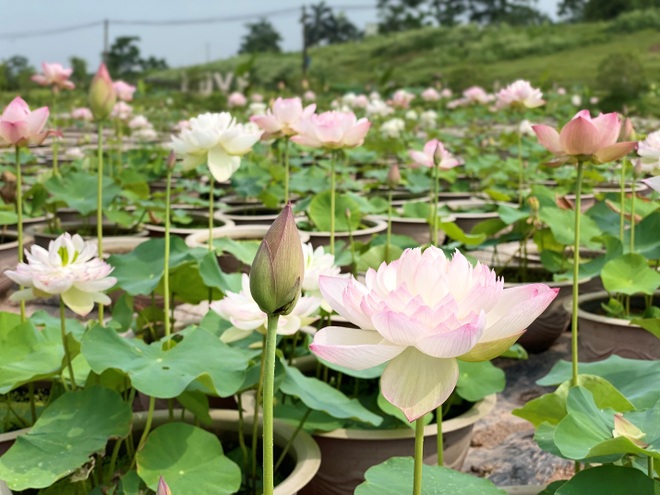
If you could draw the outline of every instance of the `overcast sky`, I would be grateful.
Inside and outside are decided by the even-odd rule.
[[[71,56],[83,57],[88,61],[91,72],[99,62],[103,46],[103,19],[110,19],[109,37],[111,42],[116,36],[131,35],[141,36],[140,49],[143,56],[154,56],[165,59],[170,66],[192,65],[230,56],[237,52],[241,38],[246,32],[245,23],[258,19],[264,13],[292,9],[293,12],[273,14],[268,17],[283,37],[282,48],[287,51],[299,50],[301,46],[300,9],[302,4],[318,3],[317,0],[115,0],[108,1],[87,0],[1,0],[3,21],[0,31],[0,60],[19,54],[27,57],[32,65],[39,66],[43,61],[63,63],[66,67]],[[355,7],[346,11],[347,16],[360,28],[377,21],[375,0],[325,0],[332,8]],[[217,23],[162,26],[122,25],[111,21],[150,21],[222,18],[243,16],[243,19]],[[22,37],[15,35],[35,33],[95,23],[99,25],[64,33]],[[558,0],[538,0],[537,5],[540,10],[554,16]]]

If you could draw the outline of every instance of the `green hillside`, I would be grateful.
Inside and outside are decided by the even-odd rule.
[[[526,27],[464,25],[452,28],[430,28],[371,37],[359,42],[310,49],[311,63],[309,78],[313,83],[342,89],[380,84],[385,78],[397,85],[424,86],[440,78],[456,89],[472,84],[489,84],[497,81],[506,82],[522,76],[537,84],[557,83],[563,85],[594,84],[599,64],[608,56],[615,53],[635,54],[650,77],[660,70],[660,12],[656,10],[630,12],[611,22],[580,24],[560,24]],[[257,55],[253,65],[253,81],[259,86],[273,86],[282,80],[290,84],[298,83],[301,75],[301,53]],[[165,71],[154,76],[157,80],[174,82],[180,79],[184,70],[192,83],[208,70],[225,72],[251,60],[249,56],[238,56],[205,65]]]

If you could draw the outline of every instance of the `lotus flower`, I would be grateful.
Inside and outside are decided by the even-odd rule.
[[[357,147],[363,143],[371,124],[366,118],[357,119],[354,113],[331,111],[318,114],[313,114],[306,118],[299,121],[293,128],[298,133],[290,140],[304,146],[315,148],[337,149]]]
[[[393,95],[392,100],[389,102],[393,107],[407,109],[411,102],[415,97],[415,94],[410,93],[403,89],[395,91]]]
[[[289,136],[295,134],[294,126],[298,124],[301,119],[305,119],[311,116],[314,112],[316,108],[316,104],[311,104],[303,109],[302,101],[298,98],[290,98],[284,99],[280,97],[275,100],[272,105],[272,109],[267,110],[265,115],[255,115],[250,118],[251,122],[255,123],[259,128],[264,130],[264,134],[261,139],[269,139],[282,136]]]
[[[303,95],[303,99],[306,101],[315,101],[316,99],[316,95],[313,91],[309,90],[307,90]]]
[[[556,296],[558,290],[539,283],[504,289],[502,279],[480,262],[473,267],[458,250],[449,261],[441,249],[431,246],[423,253],[420,248],[406,250],[399,259],[368,271],[364,285],[351,278],[320,277],[320,290],[335,311],[360,328],[326,327],[317,332],[310,348],[318,356],[337,365],[361,371],[388,362],[381,378],[382,394],[412,421],[433,410],[447,399],[458,381],[458,359],[469,361],[487,360],[497,356],[507,349],[544,310]]]
[[[157,488],[156,495],[172,495],[172,493],[169,487],[162,476],[159,479],[159,480]]]
[[[440,93],[435,89],[431,87],[430,87],[426,89],[421,93],[421,96],[424,101],[431,102],[438,101],[440,98]]]
[[[227,103],[229,108],[239,107],[243,107],[247,105],[248,100],[242,93],[238,92],[232,92],[228,97]]]
[[[529,82],[524,80],[519,80],[502,89],[496,96],[497,100],[495,107],[501,109],[511,107],[535,108],[543,105],[545,102],[542,98],[542,93],[539,89],[533,88]]]
[[[75,84],[68,80],[74,70],[70,68],[66,69],[59,63],[44,63],[42,65],[43,74],[33,75],[31,80],[42,86],[52,86],[57,92],[61,89],[67,89],[71,90],[75,88]]]
[[[123,101],[118,101],[114,106],[111,112],[110,117],[124,121],[129,120],[133,114],[133,110],[132,106],[128,104]]]
[[[643,165],[653,167],[660,165],[660,131],[656,131],[648,134],[646,138],[638,143],[637,153],[641,158],[642,167]]]
[[[90,109],[85,107],[79,107],[81,108],[76,108],[71,111],[71,118],[76,120],[80,120],[90,122],[94,119],[93,115]]]
[[[34,244],[30,252],[26,252],[27,263],[20,263],[15,271],[6,271],[5,275],[26,289],[13,293],[10,299],[16,301],[59,295],[66,306],[79,315],[85,316],[93,309],[94,303],[109,304],[112,300],[102,292],[112,287],[116,282],[116,278],[108,276],[114,268],[98,257],[96,243],[84,241],[78,234],[72,235],[65,233],[50,243],[48,250]]]
[[[578,160],[604,163],[616,160],[624,156],[634,149],[637,143],[632,141],[618,142],[622,123],[617,113],[600,114],[597,118],[592,118],[588,110],[582,110],[576,114],[574,118],[563,127],[559,133],[552,127],[545,125],[536,125],[532,127],[538,138],[539,142],[557,157],[551,164],[560,165],[569,161],[574,162]]]
[[[213,177],[220,182],[228,180],[240,165],[240,157],[249,152],[254,144],[260,139],[262,132],[253,124],[244,125],[236,123],[233,117],[227,112],[220,113],[205,113],[191,119],[188,127],[182,129],[179,135],[172,137],[172,149],[178,154],[183,155],[183,166],[185,170],[190,170],[206,162]]]
[[[387,138],[394,139],[400,138],[402,133],[405,129],[406,125],[404,120],[400,118],[392,118],[382,123],[379,130],[382,135]]]
[[[461,161],[455,158],[450,152],[445,149],[443,144],[436,139],[434,139],[427,142],[424,146],[423,151],[411,150],[408,153],[413,162],[410,167],[416,168],[420,166],[431,168],[437,166],[441,169],[446,170],[461,165]]]
[[[124,101],[132,101],[134,92],[136,91],[136,87],[123,81],[119,80],[113,82],[112,85],[118,99]]]
[[[328,312],[332,311],[331,306],[323,299],[319,287],[319,280],[321,276],[331,276],[336,277],[340,276],[340,269],[335,263],[335,256],[330,253],[326,253],[323,245],[315,248],[309,243],[303,243],[302,247],[304,259],[304,277],[302,283],[302,290],[304,295],[315,297],[322,301],[321,305],[324,310]]]
[[[644,183],[653,189],[658,192],[660,192],[660,176],[655,176],[657,177],[654,177],[642,180],[643,184]]]
[[[54,131],[44,131],[43,129],[49,116],[49,111],[48,107],[42,107],[31,112],[28,105],[21,97],[16,97],[5,109],[0,117],[0,147],[6,147],[12,145],[17,147],[41,144],[48,135],[58,133]]]

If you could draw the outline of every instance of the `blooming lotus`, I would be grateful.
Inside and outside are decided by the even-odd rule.
[[[114,269],[97,256],[96,243],[84,241],[78,234],[72,235],[65,233],[50,242],[48,250],[34,244],[30,252],[26,252],[27,263],[20,263],[15,271],[6,271],[5,275],[26,289],[13,293],[10,300],[17,301],[59,295],[66,306],[79,315],[85,316],[93,309],[94,303],[110,304],[111,299],[102,292],[112,287],[117,280],[109,275]]]
[[[297,133],[290,140],[301,145],[316,148],[337,149],[357,147],[363,143],[371,124],[366,118],[357,119],[353,112],[345,112],[330,111],[319,114],[313,114],[299,121],[293,128]]]
[[[403,89],[395,91],[393,95],[392,100],[389,102],[393,107],[407,109],[411,102],[415,97],[415,94],[410,93]]]
[[[118,119],[124,121],[126,121],[131,118],[133,111],[132,106],[128,104],[123,101],[118,101],[113,107],[111,112],[110,117]]]
[[[31,80],[42,86],[52,86],[56,92],[62,89],[67,89],[71,90],[75,88],[75,84],[68,80],[74,70],[70,68],[66,69],[59,63],[43,63],[42,66],[43,74],[39,74],[31,76]]]
[[[438,91],[435,89],[431,87],[430,87],[426,89],[421,93],[421,96],[424,101],[430,102],[437,101],[440,99],[440,95]]]
[[[406,125],[404,120],[400,118],[393,118],[386,121],[380,126],[379,130],[382,135],[387,138],[395,139],[400,138],[401,134],[405,129]]]
[[[303,95],[303,99],[306,101],[315,101],[316,99],[316,95],[313,91],[309,90],[307,90]]]
[[[316,105],[312,104],[304,108],[300,98],[286,98],[286,99],[279,97],[272,104],[272,109],[267,110],[265,115],[254,115],[249,119],[264,131],[263,139],[268,139],[283,136],[289,136],[295,134],[294,126],[299,123],[301,119],[305,119],[311,116],[316,109]]]
[[[183,168],[189,171],[206,162],[212,175],[216,180],[221,182],[230,178],[240,165],[240,157],[250,151],[255,143],[260,139],[262,132],[253,124],[244,125],[236,123],[234,118],[227,112],[220,113],[208,113],[202,114],[190,120],[190,124],[187,128],[183,128],[178,136],[172,136],[172,149],[178,154],[183,155]]]
[[[498,109],[513,107],[535,108],[543,105],[545,102],[542,98],[543,94],[539,89],[533,88],[529,82],[524,80],[519,80],[500,90],[496,96],[497,100],[496,107]]]
[[[331,276],[335,277],[340,276],[340,268],[335,265],[335,256],[330,253],[326,253],[324,247],[320,246],[315,249],[310,243],[303,243],[302,247],[304,259],[304,278],[302,284],[302,290],[305,295],[315,297],[322,301],[321,305],[324,310],[328,312],[332,311],[331,306],[324,300],[322,300],[322,295],[319,288],[319,278],[322,276]]]
[[[0,117],[0,147],[6,147],[12,145],[17,147],[41,144],[48,135],[57,133],[54,131],[43,131],[44,127],[49,116],[49,109],[45,106],[31,112],[28,105],[21,97],[16,97],[12,101],[5,109]]]
[[[437,124],[438,115],[436,111],[432,110],[428,110],[421,113],[419,117],[419,122],[422,127],[429,128],[434,128]]]
[[[633,141],[617,142],[621,131],[622,123],[617,113],[600,114],[597,118],[592,118],[588,110],[582,110],[558,132],[552,127],[545,125],[538,125],[532,126],[540,143],[558,157],[550,163],[554,165],[560,165],[567,162],[586,161],[593,161],[599,163],[614,161],[624,156],[634,149],[637,143]]]
[[[347,368],[361,370],[388,363],[381,377],[382,394],[412,421],[433,410],[447,399],[458,381],[458,359],[469,361],[483,361],[497,356],[507,349],[544,310],[556,296],[558,290],[539,283],[504,289],[502,279],[484,265],[478,263],[473,267],[458,250],[450,261],[441,249],[431,246],[424,252],[419,248],[406,250],[399,259],[367,272],[364,285],[352,278],[320,277],[320,290],[336,312],[360,328],[326,327],[317,332],[310,349],[321,358]]]
[[[152,125],[144,115],[135,115],[128,123],[128,127],[132,129],[150,128],[154,127]]]
[[[238,107],[243,107],[247,105],[248,101],[246,97],[242,93],[238,92],[232,92],[228,97],[227,103],[229,108]]]
[[[113,82],[112,85],[118,99],[124,101],[132,101],[134,92],[136,91],[136,87],[123,81],[119,80]]]
[[[654,131],[656,132],[649,133],[646,138],[638,143],[637,153],[641,158],[642,166],[647,166],[654,167],[660,165],[660,131]]]
[[[642,180],[643,184],[644,183],[653,189],[658,192],[660,192],[660,176],[655,176],[657,177],[654,177]]]
[[[90,109],[85,107],[79,107],[81,108],[76,108],[71,111],[71,118],[76,120],[80,120],[90,122],[93,120],[93,115]]]
[[[424,146],[423,151],[411,150],[408,153],[413,162],[410,167],[416,168],[420,166],[431,168],[437,166],[441,169],[447,170],[454,167],[461,165],[461,161],[455,158],[449,151],[445,149],[443,143],[442,143],[436,139],[434,139],[427,142]]]
[[[237,293],[227,291],[224,298],[211,304],[211,308],[224,319],[233,325],[221,335],[221,340],[227,343],[239,340],[248,337],[254,330],[265,334],[268,316],[259,306],[252,296],[250,289],[250,280],[247,274],[243,273],[241,291]],[[303,327],[312,323],[318,318],[316,314],[321,304],[321,299],[313,296],[304,296],[299,298],[290,314],[279,316],[277,334],[282,335],[293,335]]]
[[[250,96],[250,100],[253,102],[260,103],[264,101],[264,98],[262,94],[258,93],[252,93]]]

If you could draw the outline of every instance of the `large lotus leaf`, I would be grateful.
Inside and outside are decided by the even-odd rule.
[[[232,255],[243,264],[251,265],[261,244],[261,240],[235,240],[231,238],[223,237],[214,239],[213,245],[216,250],[221,253],[227,253]]]
[[[53,201],[61,201],[69,207],[74,209],[84,216],[96,211],[98,198],[97,179],[96,175],[80,172],[73,172],[62,176],[54,175],[46,181],[44,185],[50,193]],[[103,180],[103,186],[102,205],[104,209],[108,207],[121,191],[121,187],[108,177],[104,175]]]
[[[645,411],[633,411],[623,414],[623,417],[639,429],[645,435],[641,440],[646,446],[638,445],[630,439],[623,436],[613,437],[615,411],[609,408],[605,409],[599,408],[595,403],[590,393],[581,387],[574,387],[570,390],[567,400],[567,415],[557,426],[554,436],[554,440],[558,448],[566,458],[577,460],[596,458],[599,462],[614,461],[626,454],[636,454],[660,459],[660,401],[652,408]]]
[[[152,239],[137,246],[131,253],[120,255],[111,255],[107,262],[114,267],[113,276],[117,278],[117,286],[132,295],[144,295],[152,293],[159,284],[164,273],[164,239]],[[171,269],[192,259],[185,242],[180,237],[171,237],[171,245],[169,265]]]
[[[453,470],[445,467],[424,465],[422,469],[422,494],[427,495],[504,495],[506,492],[496,486],[489,480]],[[382,463],[368,469],[365,474],[365,481],[356,488],[355,495],[399,495],[411,492],[413,484],[413,470],[414,462],[412,457],[393,457]]]
[[[37,380],[50,378],[57,375],[61,369],[64,355],[60,333],[60,329],[56,327],[47,327],[39,331],[29,319],[24,323],[14,327],[4,335],[0,334],[0,394],[5,394],[19,386]]]
[[[600,376],[612,384],[619,391],[638,409],[645,409],[653,406],[660,395],[660,361],[628,359],[614,355],[602,361],[591,363],[579,363],[579,372]],[[571,378],[571,363],[566,361],[558,361],[546,376],[536,382],[540,385],[545,386],[557,385]]]
[[[635,226],[634,248],[635,252],[642,255],[646,258],[652,260],[660,259],[660,236],[657,235],[660,230],[660,209],[656,211],[647,216],[639,223]],[[630,231],[626,230],[624,238],[624,244],[626,247],[630,246]]]
[[[286,374],[280,386],[282,392],[299,398],[305,405],[311,409],[325,412],[336,418],[350,418],[377,426],[382,422],[382,418],[367,409],[356,399],[350,399],[341,392],[322,381],[312,377],[306,377],[298,368],[286,367]]]
[[[632,320],[631,323],[639,326],[648,331],[660,339],[660,317],[652,318],[636,319]]]
[[[131,422],[131,411],[129,405],[116,392],[100,387],[93,387],[83,390],[66,393],[53,402],[44,412],[29,432],[18,437],[17,441],[0,459],[0,479],[4,480],[11,489],[19,491],[29,488],[45,488],[73,472],[89,460],[91,455],[104,450],[109,438],[122,438],[129,434]]]
[[[184,263],[170,270],[169,288],[172,296],[181,301],[191,304],[198,304],[209,299],[209,289],[204,283],[200,270],[200,264],[196,261],[192,260]],[[220,299],[222,295],[220,291],[212,288],[211,293],[212,300]],[[164,294],[164,283],[162,279],[155,292],[159,294]]]
[[[183,423],[169,423],[159,427],[150,433],[143,449],[136,454],[138,474],[151,489],[156,490],[159,479],[162,475],[173,494],[200,495],[216,494],[225,495],[236,493],[241,485],[241,468],[224,455],[220,441],[215,435],[197,427]]]
[[[115,331],[97,325],[88,332],[83,339],[81,350],[93,371],[98,374],[108,369],[117,369],[128,375],[134,388],[147,395],[159,398],[173,398],[179,396],[193,381],[198,380],[210,390],[222,397],[233,395],[240,387],[244,380],[249,358],[241,351],[228,346],[211,334],[202,329],[194,329],[185,336],[182,341],[168,350],[161,341],[149,345],[138,339],[128,339],[120,337]]]
[[[359,228],[363,214],[358,204],[348,196],[336,193],[334,214],[335,218],[335,232],[346,232],[350,229],[354,232]],[[331,200],[330,191],[325,191],[314,196],[309,205],[308,214],[310,219],[319,231],[329,232],[331,227]],[[350,219],[346,216],[346,211],[350,211]]]
[[[603,284],[606,290],[611,293],[620,293],[629,295],[640,294],[652,295],[660,286],[660,273],[656,270],[648,266],[646,258],[640,254],[630,253],[618,257],[607,262],[603,267],[601,271],[601,276]]]
[[[472,402],[476,402],[491,394],[503,391],[505,386],[505,375],[503,371],[495,366],[490,361],[476,362],[467,362],[459,360],[459,376],[456,388],[457,394],[464,399]]]
[[[225,274],[219,267],[216,254],[208,251],[201,261],[199,271],[204,285],[218,289],[225,293],[228,291],[236,292],[240,292],[241,288],[241,281],[242,277],[240,273]]]
[[[633,468],[611,465],[605,465],[583,470],[557,489],[554,495],[589,495],[596,494],[619,495],[657,495],[660,491],[660,483],[646,476],[643,472]]]
[[[0,339],[4,338],[11,330],[21,323],[21,318],[18,314],[10,312],[0,312]]]
[[[487,239],[487,235],[482,233],[476,234],[467,234],[453,222],[439,222],[439,228],[446,233],[447,236],[453,240],[467,246],[474,246],[482,244]]]
[[[575,228],[574,221],[575,212],[572,210],[563,210],[552,206],[547,208],[541,208],[539,212],[540,219],[549,227],[556,241],[566,246],[574,245],[575,237]],[[581,215],[580,234],[580,245],[589,248],[597,248],[601,245],[593,239],[601,235],[601,231],[595,221],[584,215]]]

